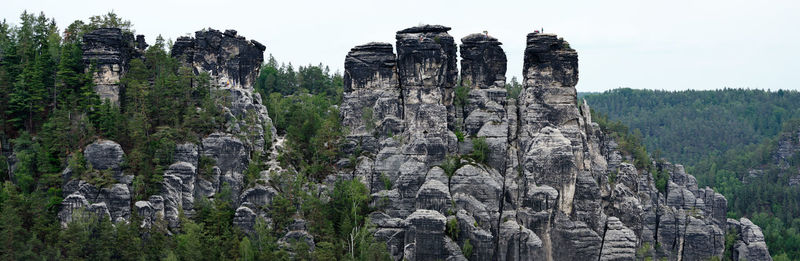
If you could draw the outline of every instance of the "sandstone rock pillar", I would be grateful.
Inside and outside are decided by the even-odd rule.
[[[357,148],[377,154],[379,142],[386,137],[401,134],[403,130],[402,125],[402,104],[397,74],[396,59],[392,45],[387,43],[370,43],[353,47],[345,59],[344,86],[343,100],[340,112],[343,126],[349,130],[345,151],[352,153]]]
[[[438,25],[424,25],[398,31],[396,36],[398,57],[397,61],[398,71],[404,104],[403,108],[406,131],[406,137],[410,139],[410,144],[403,149],[406,155],[419,156],[424,161],[431,162],[441,160],[447,153],[455,148],[455,136],[448,130],[448,122],[453,116],[452,96],[453,88],[456,84],[458,71],[456,65],[456,46],[452,37],[447,32],[451,28]]]

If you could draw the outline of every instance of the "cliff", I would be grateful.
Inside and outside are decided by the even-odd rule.
[[[506,58],[499,41],[485,34],[474,34],[461,39],[461,86],[468,89],[468,100],[462,105],[454,104],[454,89],[457,79],[455,44],[448,27],[427,25],[397,31],[395,56],[388,44],[367,44],[353,48],[345,59],[345,90],[341,113],[343,125],[351,130],[347,147],[367,152],[360,155],[353,171],[341,173],[341,177],[361,180],[371,189],[374,211],[370,220],[377,225],[375,236],[385,241],[396,259],[419,260],[576,260],[584,259],[631,260],[648,256],[678,260],[704,260],[724,255],[726,233],[735,233],[740,242],[733,250],[734,256],[754,260],[770,260],[759,228],[747,220],[727,220],[727,199],[709,188],[698,188],[696,180],[676,164],[657,164],[658,168],[671,174],[666,191],[657,190],[651,173],[624,162],[613,138],[605,135],[591,119],[588,105],[577,106],[578,55],[567,42],[555,35],[534,33],[528,35],[524,58],[523,89],[519,99],[509,98],[505,89]],[[489,154],[485,162],[477,162],[464,156],[473,152],[471,140],[485,140]],[[472,253],[461,252],[466,244],[474,247]],[[456,130],[467,137],[462,141],[457,140]],[[458,228],[448,228],[451,222]]]
[[[194,213],[194,202],[200,198],[213,200],[226,186],[230,187],[234,206],[238,206],[236,220],[245,228],[253,224],[255,215],[266,216],[260,206],[267,205],[276,192],[272,188],[261,185],[245,188],[243,173],[252,159],[251,154],[274,151],[271,145],[275,136],[275,129],[260,96],[253,88],[253,80],[258,74],[263,58],[264,46],[255,41],[249,41],[230,29],[224,33],[211,29],[196,32],[196,38],[183,37],[178,39],[171,55],[195,70],[196,74],[207,73],[211,76],[214,90],[219,96],[218,105],[222,107],[225,118],[225,131],[213,133],[197,143],[178,144],[173,154],[174,163],[167,167],[163,174],[160,192],[143,201],[132,202],[131,195],[134,176],[123,171],[125,153],[120,145],[111,140],[99,140],[86,147],[83,152],[88,164],[96,171],[110,171],[115,182],[108,187],[99,187],[78,177],[73,177],[70,168],[64,169],[64,201],[58,216],[64,226],[78,213],[93,213],[108,217],[117,222],[127,221],[134,211],[143,221],[142,226],[148,227],[158,219],[165,219],[171,228],[179,227],[179,212],[191,217]],[[99,29],[84,36],[84,60],[99,64],[118,81],[124,74],[126,66],[131,59],[143,57],[131,54],[127,40],[121,38],[120,29]],[[102,96],[107,95],[117,101],[119,87],[118,83],[111,87],[95,89]],[[213,163],[211,174],[199,175],[201,157],[208,157]],[[108,79],[95,78],[96,86],[102,86]],[[268,178],[268,171],[259,176],[263,184]],[[144,39],[140,37],[140,50],[147,46]]]
[[[83,52],[83,61],[86,66],[87,71],[92,69],[93,75],[93,79],[95,84],[94,89],[101,99],[110,101],[112,103],[119,105],[120,81],[121,77],[127,72],[130,60],[136,58],[140,58],[147,46],[143,35],[137,35],[135,41],[133,35],[129,32],[124,32],[118,28],[100,28],[84,35],[82,48]]]
[[[395,54],[390,43],[370,43],[352,48],[345,58],[343,102],[340,107],[341,123],[348,131],[341,149],[349,164],[338,164],[338,172],[319,184],[321,199],[338,179],[354,179],[363,182],[371,193],[371,222],[376,226],[373,235],[384,242],[395,260],[631,260],[652,257],[673,260],[706,260],[734,250],[733,257],[751,260],[770,260],[761,230],[746,219],[726,219],[727,200],[709,188],[698,188],[695,178],[687,174],[681,165],[659,162],[655,168],[671,175],[665,190],[659,191],[650,170],[639,169],[624,160],[615,141],[592,122],[587,103],[578,106],[575,86],[578,81],[578,54],[567,42],[553,34],[528,33],[524,59],[523,90],[519,98],[510,97],[505,89],[506,57],[499,40],[483,33],[463,37],[459,47],[446,26],[421,25],[396,32]],[[84,211],[109,217],[116,222],[126,222],[134,212],[141,217],[146,228],[162,217],[172,229],[179,227],[179,212],[192,217],[196,199],[214,199],[226,183],[230,186],[235,213],[234,224],[250,234],[257,220],[270,220],[268,209],[277,193],[268,173],[286,171],[276,164],[259,174],[254,186],[247,187],[242,177],[254,153],[279,154],[275,129],[259,94],[252,89],[263,59],[264,46],[229,30],[222,32],[211,29],[196,32],[194,37],[180,37],[170,53],[199,74],[209,74],[217,91],[223,93],[226,129],[203,138],[200,142],[180,144],[174,150],[174,163],[164,171],[161,191],[146,200],[131,202],[132,176],[122,171],[124,152],[118,143],[99,139],[84,150],[87,161],[98,170],[111,172],[116,183],[102,189],[64,171],[64,199],[59,216],[65,226],[75,214]],[[104,61],[113,73],[115,64],[124,67],[133,56],[116,46],[105,62],[93,47],[84,52],[88,60]],[[301,240],[314,247],[314,238],[307,230],[304,220],[296,214],[296,220],[278,242]],[[100,30],[84,41],[116,43],[117,36]],[[203,156],[214,160],[210,176],[197,173]],[[732,249],[725,249],[725,236],[733,232],[738,241]],[[457,88],[466,88],[466,100],[456,103]],[[457,64],[459,52],[462,58],[460,72]],[[125,73],[122,68],[113,78]]]

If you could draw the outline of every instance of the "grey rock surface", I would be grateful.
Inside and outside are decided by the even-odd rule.
[[[764,236],[760,228],[754,224],[747,218],[741,218],[739,221],[728,219],[728,223],[738,234],[738,239],[734,245],[733,256],[733,260],[772,260],[764,240]]]
[[[635,260],[636,256],[637,243],[638,239],[633,231],[625,226],[617,217],[609,217],[605,227],[605,233],[603,237],[602,249],[601,251],[600,260]]]
[[[677,260],[704,260],[723,255],[724,237],[731,222],[724,219],[728,204],[723,196],[707,188],[698,188],[697,180],[677,164],[664,163],[657,166],[670,174],[669,185],[664,192],[657,190],[652,174],[626,162],[613,138],[605,135],[591,118],[589,104],[577,105],[578,57],[567,42],[555,35],[534,33],[528,35],[524,58],[523,89],[518,99],[509,98],[505,86],[506,57],[499,42],[485,33],[463,37],[461,47],[461,85],[469,88],[463,104],[454,104],[454,89],[457,80],[455,44],[446,26],[421,25],[396,32],[396,57],[389,44],[371,43],[353,48],[345,59],[346,72],[345,97],[341,112],[342,122],[352,130],[347,146],[373,152],[360,155],[353,175],[368,184],[372,195],[370,206],[377,209],[370,217],[376,226],[375,237],[386,241],[392,257],[398,260],[496,260],[630,260],[638,258]],[[750,241],[740,240],[737,250],[742,255],[769,257],[757,236],[750,236]],[[489,150],[486,164],[471,162],[467,157],[473,150],[471,140],[485,137]],[[384,135],[381,119],[366,120],[365,111],[393,120],[392,135]],[[443,234],[448,219],[458,226],[457,234]],[[461,159],[456,166],[446,166],[445,155]],[[472,253],[458,252],[453,244],[462,248],[468,243],[473,247]],[[454,132],[464,133],[464,141],[456,141]]]
[[[89,164],[95,169],[100,170],[110,170],[119,171],[123,160],[124,152],[119,144],[113,141],[107,140],[99,140],[87,146],[84,151],[84,156]]]
[[[723,255],[725,233],[737,233],[733,256],[738,260],[771,260],[760,228],[748,220],[726,219],[727,199],[710,188],[699,188],[697,181],[679,164],[657,163],[656,168],[671,174],[666,190],[658,191],[651,173],[628,163],[613,138],[604,134],[591,118],[589,104],[577,105],[578,56],[568,43],[554,34],[530,33],[526,39],[521,96],[515,98],[505,89],[506,57],[499,41],[485,33],[460,38],[461,71],[456,65],[459,49],[446,26],[422,25],[397,31],[395,45],[374,42],[353,47],[345,58],[344,87],[339,113],[342,125],[348,131],[340,150],[347,156],[336,164],[339,172],[330,176],[314,191],[323,201],[329,199],[331,184],[340,179],[356,179],[366,184],[371,196],[369,205],[374,211],[369,215],[375,238],[384,242],[395,260],[630,260],[638,258],[677,260],[705,260]],[[163,218],[171,228],[179,228],[178,212],[191,216],[197,200],[217,200],[216,195],[229,185],[235,212],[233,224],[250,234],[258,221],[270,223],[269,206],[279,190],[269,173],[284,171],[273,157],[270,169],[259,174],[256,181],[245,184],[244,174],[254,154],[264,151],[276,156],[282,146],[272,123],[253,84],[263,59],[264,46],[229,30],[222,32],[210,29],[176,40],[172,53],[197,73],[209,73],[224,99],[225,127],[196,143],[178,144],[175,149],[174,162],[165,169],[161,190],[146,200],[131,202],[130,175],[124,175],[124,153],[118,143],[98,140],[83,151],[94,169],[111,171],[118,182],[104,187],[87,182],[68,169],[64,170],[63,201],[58,215],[63,225],[88,213],[121,222],[129,219],[133,211],[142,218],[142,227],[151,226]],[[112,30],[101,30],[85,37],[84,58],[105,66],[95,78],[100,96],[112,97],[117,90],[109,83],[125,74],[127,61],[147,45],[143,40]],[[305,242],[313,250],[315,242],[300,213],[295,213],[296,220],[279,240],[280,246],[292,252],[290,242]],[[475,139],[485,139],[489,151],[485,163],[470,158]],[[455,103],[455,87],[460,84],[468,89],[465,99]],[[202,156],[213,159],[213,166],[200,166]],[[472,252],[462,251],[469,242]]]
[[[423,209],[419,209],[410,215],[406,220],[410,227],[411,233],[406,235],[408,244],[414,243],[413,256],[414,260],[442,260],[447,259],[449,254],[445,250],[445,246],[446,242],[444,233],[445,229],[446,219],[442,214],[436,211]]]
[[[83,35],[82,55],[82,59],[88,73],[93,68],[93,74],[94,90],[102,100],[107,100],[112,103],[119,105],[120,81],[129,68],[130,60],[134,58],[140,58],[147,46],[143,35],[137,35],[135,41],[132,33],[118,28],[99,28]]]
[[[249,41],[234,30],[227,30],[223,32],[211,28],[195,32],[195,37],[180,37],[176,40],[171,53],[173,57],[179,57],[194,69],[195,73],[208,72],[220,86],[239,88],[252,88],[255,80],[258,76],[260,67],[264,59],[263,54],[265,46],[254,40]]]

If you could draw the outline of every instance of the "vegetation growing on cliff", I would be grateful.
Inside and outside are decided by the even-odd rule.
[[[630,159],[632,164],[639,170],[643,170],[652,174],[657,189],[663,193],[666,192],[669,179],[669,175],[665,170],[659,169],[653,160],[654,157],[659,163],[663,161],[660,156],[660,151],[656,150],[652,159],[642,140],[642,134],[637,128],[630,132],[627,126],[618,121],[610,121],[607,116],[592,109],[591,112],[592,120],[599,125],[602,131],[614,139],[619,146],[619,150],[626,158]]]
[[[43,15],[23,13],[19,27],[0,21],[0,174],[0,233],[4,238],[0,244],[0,260],[62,259],[67,260],[286,260],[294,258],[312,258],[316,260],[387,260],[386,246],[372,238],[367,218],[369,194],[364,185],[356,181],[335,183],[330,201],[323,202],[317,193],[315,182],[331,172],[341,135],[336,105],[341,102],[342,78],[321,66],[300,67],[296,72],[291,65],[281,66],[272,58],[264,67],[256,85],[275,122],[275,126],[286,139],[282,161],[300,173],[287,172],[284,184],[269,209],[273,215],[273,223],[257,222],[254,233],[246,234],[233,224],[234,210],[229,186],[216,194],[214,201],[198,199],[193,217],[182,216],[181,227],[168,233],[166,221],[160,220],[147,227],[140,227],[141,220],[134,211],[130,221],[112,224],[110,220],[86,214],[62,228],[57,216],[62,199],[62,171],[69,165],[75,175],[92,174],[80,150],[97,138],[111,139],[121,144],[126,153],[123,171],[136,176],[132,188],[132,201],[144,199],[158,191],[164,168],[172,163],[175,145],[184,142],[196,142],[206,135],[224,128],[225,119],[219,103],[226,93],[213,90],[207,74],[197,76],[170,55],[167,44],[160,38],[144,52],[144,59],[134,59],[121,82],[124,88],[119,105],[101,102],[93,90],[91,71],[86,72],[82,59],[81,36],[95,28],[112,26],[131,32],[131,23],[111,13],[91,18],[89,22],[75,21],[61,33],[54,21]],[[309,232],[315,237],[316,247],[290,241],[288,246],[280,246],[277,239],[284,234],[299,212],[308,223]],[[263,167],[257,155],[247,172],[247,181],[252,182]],[[198,174],[208,176],[212,171],[213,159],[200,157]],[[101,186],[108,174],[89,179]],[[286,249],[295,250],[297,256],[292,256]],[[315,247],[313,252],[303,251]]]
[[[610,116],[593,116],[594,121],[600,123],[618,120],[618,125],[627,125],[639,131],[638,139],[648,147],[661,149],[664,158],[685,164],[689,173],[695,175],[700,186],[710,186],[728,198],[729,217],[747,217],[762,228],[771,254],[776,258],[800,259],[800,219],[796,215],[800,210],[800,186],[789,186],[789,178],[799,174],[800,161],[790,159],[786,167],[775,163],[779,140],[795,136],[800,128],[798,121],[800,111],[795,104],[800,103],[800,93],[795,91],[774,91],[731,89],[712,91],[681,91],[677,92],[623,89],[617,89],[598,94],[591,94],[584,97],[592,109]],[[800,158],[800,154],[795,153],[792,159]],[[751,178],[751,170],[757,175]]]

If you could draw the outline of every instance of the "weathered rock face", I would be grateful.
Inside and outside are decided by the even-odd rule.
[[[72,220],[75,214],[85,218],[88,213],[96,214],[102,217],[107,217],[116,222],[124,221],[130,218],[131,210],[131,195],[130,188],[132,177],[124,175],[121,169],[123,162],[124,153],[120,145],[110,140],[99,140],[86,147],[83,153],[90,171],[97,175],[104,172],[111,174],[114,183],[104,187],[100,187],[82,180],[80,176],[75,175],[68,169],[64,171],[64,179],[65,183],[62,190],[65,198],[61,205],[61,209],[59,213],[59,218],[64,226]]]
[[[696,180],[679,165],[658,164],[657,168],[671,175],[666,191],[658,191],[651,174],[624,161],[613,139],[605,135],[591,119],[588,105],[577,106],[576,84],[578,79],[577,54],[566,41],[554,35],[534,33],[528,35],[524,61],[524,89],[518,99],[509,98],[505,89],[506,58],[499,41],[485,34],[475,34],[462,38],[461,84],[470,90],[463,104],[453,105],[453,88],[455,84],[455,47],[448,27],[425,25],[402,30],[397,33],[397,57],[392,54],[390,45],[371,43],[353,48],[346,58],[345,98],[341,112],[343,123],[351,129],[350,144],[371,152],[360,156],[354,166],[337,176],[357,178],[367,184],[373,194],[370,206],[378,209],[369,217],[376,226],[375,237],[385,241],[395,260],[631,260],[649,258],[675,260],[704,260],[724,255],[724,235],[729,225],[739,228],[738,256],[749,259],[770,258],[756,227],[724,219],[728,204],[723,196],[708,188],[698,188]],[[469,140],[473,138],[485,138],[489,149],[488,162],[480,163],[463,160],[448,172],[438,166],[446,154],[469,154],[472,150]],[[460,144],[451,139],[452,130],[462,131],[467,140]],[[383,133],[385,121],[392,119],[392,136]],[[367,110],[381,117],[364,121]],[[473,246],[471,252],[459,251],[467,245]]]
[[[732,229],[738,233],[737,239],[738,239],[734,245],[732,256],[734,260],[772,260],[767,249],[763,234],[760,228],[754,224],[747,218],[742,218],[739,220],[728,219],[727,222]]]
[[[634,260],[638,240],[634,232],[628,228],[618,219],[614,217],[610,217],[606,225],[600,257],[600,260]]]
[[[230,102],[225,109],[227,116],[227,132],[245,134],[249,146],[256,151],[270,150],[263,147],[267,144],[270,144],[269,139],[274,139],[276,131],[268,115],[266,107],[262,104],[260,94],[253,89],[255,80],[258,76],[263,59],[263,54],[265,46],[254,40],[248,40],[244,37],[237,34],[237,30],[226,30],[222,32],[212,29],[208,29],[195,32],[195,37],[179,37],[176,41],[171,52],[172,56],[179,59],[194,70],[195,74],[207,73],[211,76],[213,84],[227,95],[225,99]]]
[[[239,88],[252,88],[255,80],[258,76],[259,70],[262,63],[265,46],[254,40],[247,41],[244,37],[237,35],[237,30],[226,30],[222,32],[212,29],[195,32],[195,37],[178,37],[171,52],[174,57],[183,57],[185,62],[190,65],[197,73],[206,72],[210,74],[219,86]]]
[[[254,184],[245,184],[243,175],[255,151],[274,150],[267,146],[275,136],[275,130],[258,93],[253,90],[253,81],[257,77],[263,58],[264,46],[254,41],[248,41],[231,29],[224,33],[212,29],[197,32],[194,38],[179,37],[172,52],[173,56],[180,58],[197,73],[207,72],[214,78],[212,85],[226,95],[225,102],[220,102],[227,117],[224,131],[216,132],[196,143],[177,144],[173,157],[174,163],[165,168],[160,191],[144,200],[131,203],[131,184],[134,175],[124,175],[124,153],[120,145],[112,141],[99,140],[85,148],[84,153],[88,164],[95,170],[111,172],[116,183],[103,187],[98,187],[84,180],[69,169],[64,170],[64,200],[59,216],[64,226],[76,216],[83,217],[87,212],[109,217],[116,222],[129,220],[132,211],[136,211],[144,227],[150,226],[159,219],[164,219],[171,228],[177,228],[180,224],[179,216],[181,212],[190,217],[194,215],[195,201],[200,200],[213,200],[222,189],[230,188],[232,202],[236,208],[235,224],[248,232],[252,231],[258,218],[268,222],[267,208],[276,192],[273,188],[257,184],[267,184],[269,172],[264,172]],[[100,29],[84,37],[84,61],[106,66],[104,73],[112,76],[101,79],[110,82],[117,81],[124,73],[131,58],[137,58],[138,52],[148,46],[142,37],[133,38],[117,29]],[[211,165],[200,171],[201,158]]]
[[[87,164],[96,170],[106,170],[111,171],[115,179],[119,181],[123,181],[121,166],[123,162],[124,151],[123,151],[121,146],[115,142],[108,140],[99,140],[87,146],[84,151],[84,156],[87,160]]]
[[[461,61],[461,84],[464,86],[474,86],[480,88],[487,88],[496,84],[502,87],[505,83],[506,65],[507,61],[505,53],[500,46],[501,44],[497,39],[486,34],[472,34],[461,39],[462,43],[460,47]]]
[[[120,88],[119,81],[123,75],[127,72],[129,65],[131,59],[140,57],[147,45],[142,35],[137,35],[135,42],[131,32],[124,32],[118,28],[100,28],[88,33],[83,36],[83,61],[86,66],[87,70],[94,69],[94,89],[101,99],[108,100],[115,104],[119,104],[119,98]]]
[[[498,40],[485,34],[472,34],[461,39],[460,53],[462,58],[461,63],[461,85],[469,90],[466,103],[455,107],[455,123],[450,125],[455,129],[461,130],[465,136],[478,137],[484,137],[492,152],[489,156],[488,164],[503,174],[506,170],[506,166],[509,132],[509,121],[517,121],[511,117],[516,117],[516,113],[510,116],[507,112],[508,100],[505,88],[506,56]]]
[[[359,149],[373,153],[377,153],[379,142],[391,135],[402,133],[403,129],[402,120],[403,114],[400,100],[401,96],[397,75],[396,58],[391,45],[386,43],[371,43],[355,47],[346,56],[344,77],[345,87],[343,101],[340,111],[342,118],[342,125],[349,130],[347,146],[344,150],[349,154]]]
[[[617,144],[592,121],[587,103],[578,107],[575,86],[578,80],[577,53],[563,40],[554,35],[534,33],[528,35],[524,61],[524,88],[518,100],[507,96],[505,88],[506,57],[498,40],[481,33],[462,38],[461,84],[470,90],[463,104],[454,104],[454,88],[458,79],[456,47],[448,27],[425,25],[397,31],[396,56],[390,44],[370,43],[353,48],[346,56],[344,98],[340,109],[343,125],[349,129],[344,153],[364,152],[353,162],[342,160],[342,172],[328,178],[351,178],[365,182],[372,195],[370,220],[376,225],[375,238],[385,241],[393,258],[400,260],[629,260],[649,258],[675,260],[703,260],[723,256],[725,234],[733,230],[737,239],[733,252],[734,259],[771,260],[760,229],[747,219],[725,219],[727,200],[709,188],[698,188],[697,181],[679,165],[659,162],[655,167],[670,174],[666,190],[659,192],[651,174],[624,161]],[[198,200],[219,200],[216,194],[229,187],[235,212],[234,224],[250,234],[260,222],[270,223],[269,206],[278,192],[270,184],[268,170],[246,185],[243,174],[256,150],[275,150],[264,145],[276,135],[267,112],[251,85],[263,60],[263,46],[237,35],[235,31],[199,30],[193,38],[179,37],[172,52],[198,73],[209,72],[217,88],[227,94],[225,129],[205,137],[197,144],[180,144],[175,147],[174,163],[166,168],[160,191],[146,200],[131,202],[131,175],[124,175],[124,150],[113,141],[99,140],[83,150],[88,163],[98,171],[110,172],[115,181],[102,187],[91,184],[69,169],[64,170],[64,198],[59,215],[63,225],[89,214],[109,218],[117,222],[128,220],[134,210],[145,228],[162,219],[172,228],[179,227],[179,212],[191,216]],[[115,41],[116,31],[100,31],[87,38],[90,48],[84,53],[109,66],[124,65],[131,57],[119,48],[147,47],[142,38]],[[293,252],[289,242],[305,242],[313,251],[314,239],[302,219],[297,219],[278,243]],[[489,152],[485,163],[465,158],[472,150],[469,139],[485,139]],[[453,131],[461,131],[467,140],[459,143]],[[447,155],[457,156],[442,164]]]
[[[444,230],[445,232],[446,219],[441,213],[434,211],[424,209],[420,209],[409,216],[406,221],[409,224],[411,232],[405,236],[409,237],[413,236],[410,240],[414,246],[414,260],[445,260],[448,256],[445,250],[445,239]]]
[[[403,153],[408,155],[415,156],[422,161],[433,162],[442,160],[447,153],[455,150],[455,136],[449,130],[448,124],[454,115],[452,93],[457,81],[456,52],[456,46],[452,37],[447,32],[451,28],[437,25],[425,25],[398,31],[396,37],[398,75],[403,97],[403,110],[406,128],[404,137],[408,139],[409,143],[403,147]]]

